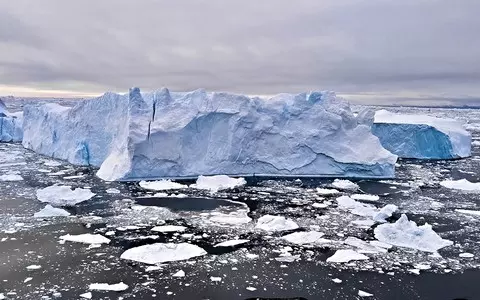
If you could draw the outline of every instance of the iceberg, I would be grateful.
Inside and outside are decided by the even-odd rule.
[[[107,93],[97,98],[81,101],[73,107],[65,107],[58,104],[28,105],[24,107],[24,147],[44,155],[65,160],[78,165],[89,165],[100,167],[96,175],[108,181],[171,178],[195,178],[201,175],[255,176],[314,176],[389,178],[394,177],[394,167],[397,157],[382,147],[378,138],[371,133],[371,128],[358,120],[351,111],[348,103],[331,92],[317,92],[297,94],[280,94],[268,99],[215,92],[207,92],[201,89],[190,92],[174,93],[165,88],[153,92],[143,93],[137,88],[132,88],[128,94]]]
[[[23,137],[23,112],[9,113],[4,102],[0,98],[0,142],[21,142]]]
[[[408,115],[396,114],[383,109],[375,112],[374,124],[372,126],[372,133],[379,138],[382,145],[391,152],[403,158],[430,159],[452,159],[468,157],[471,155],[471,134],[464,129],[462,122],[452,119],[444,118],[440,118],[424,115]]]

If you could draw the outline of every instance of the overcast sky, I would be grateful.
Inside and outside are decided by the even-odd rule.
[[[0,95],[37,96],[88,95],[110,91],[125,92],[133,85],[148,90],[166,87],[178,91],[201,88],[250,94],[269,94],[315,90],[334,90],[348,99],[382,103],[386,101],[410,103],[420,99],[439,104],[453,100],[480,104],[480,0],[474,0],[254,0],[185,0],[181,1],[131,0],[67,1],[63,0],[0,0]]]

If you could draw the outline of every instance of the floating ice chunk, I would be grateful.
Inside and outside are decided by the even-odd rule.
[[[348,103],[331,92],[317,92],[297,94],[281,94],[268,99],[223,93],[209,93],[202,89],[185,93],[171,93],[167,88],[148,93],[141,93],[139,88],[133,88],[126,94],[107,93],[98,98],[79,101],[71,108],[52,103],[41,105],[32,104],[24,106],[24,146],[39,153],[66,160],[74,164],[100,166],[97,176],[107,180],[186,177],[221,174],[240,175],[322,175],[341,177],[393,177],[396,156],[383,148],[363,118],[357,119],[351,111]]]
[[[91,290],[104,291],[117,291],[117,292],[126,290],[127,288],[128,290],[128,285],[122,282],[116,284],[100,283],[94,283],[89,285],[89,289]]]
[[[185,277],[186,274],[185,273],[183,270],[180,270],[178,271],[171,276],[173,277]]]
[[[382,224],[376,227],[374,231],[375,236],[379,241],[400,247],[410,248],[433,253],[442,248],[453,244],[452,241],[442,239],[438,234],[433,231],[431,225],[427,224],[418,227],[414,221],[409,221],[406,215],[402,214],[400,218],[396,223],[390,224]]]
[[[219,213],[214,216],[213,216],[208,219],[212,222],[224,225],[230,225],[234,226],[246,224],[252,221],[252,220],[249,216],[248,218],[247,212],[243,211],[239,211],[235,212],[232,212],[228,214],[223,213]]]
[[[80,297],[86,299],[92,299],[92,293],[90,292],[86,292],[88,293],[81,294]]]
[[[238,239],[236,240],[230,240],[216,244],[214,247],[231,247],[243,244],[248,242],[251,240],[243,239]]]
[[[333,282],[338,284],[344,282],[342,280],[338,278],[335,278],[331,280],[333,281]]]
[[[4,103],[0,99],[0,142],[21,142],[23,137],[23,112],[11,113],[8,112]]]
[[[184,189],[188,187],[188,186],[177,183],[170,180],[160,180],[158,181],[141,181],[139,184],[142,188],[150,190],[159,191],[165,190],[180,189]]]
[[[360,194],[354,194],[350,196],[350,197],[355,200],[373,201],[377,201],[379,200],[379,196],[378,195]]]
[[[381,223],[386,222],[386,219],[392,216],[395,211],[397,211],[398,207],[397,206],[392,204],[389,204],[380,209],[380,211],[373,216],[373,220],[376,222],[380,222]]]
[[[315,231],[310,231],[306,232],[295,232],[284,236],[281,238],[291,243],[300,245],[307,244],[322,244],[330,242],[330,240],[324,239],[323,240],[324,233]]]
[[[331,189],[317,188],[316,190],[318,194],[325,195],[331,195],[340,193],[339,191],[335,189]]]
[[[222,278],[220,277],[211,276],[210,279],[212,282],[221,282],[222,280]]]
[[[97,234],[91,234],[87,233],[87,234],[72,235],[68,234],[66,235],[60,236],[60,240],[88,244],[106,244],[110,243],[110,239],[104,237],[104,236]]]
[[[370,244],[376,247],[387,249],[391,249],[392,247],[392,245],[387,243],[385,243],[375,240],[369,242]]]
[[[42,268],[41,265],[30,265],[25,268],[30,271],[33,270],[37,270]]]
[[[449,180],[441,181],[440,184],[441,185],[447,188],[460,190],[469,191],[480,191],[480,182],[474,183],[471,182],[466,179],[462,179],[460,180]]]
[[[111,194],[119,194],[120,192],[121,191],[115,188],[110,188],[106,190],[106,193]]]
[[[246,288],[248,291],[252,291],[252,292],[257,290],[257,288],[249,286],[250,287],[246,287]]]
[[[298,224],[294,222],[294,221],[290,219],[286,219],[285,217],[281,216],[266,215],[261,217],[257,220],[256,229],[261,229],[267,231],[280,231],[293,230],[299,228]]]
[[[336,199],[339,208],[345,210],[349,210],[353,214],[366,217],[370,217],[373,221],[378,222],[385,222],[385,219],[389,217],[397,210],[397,206],[389,204],[382,208],[378,210],[375,206],[358,202],[347,196],[341,196]]]
[[[56,208],[48,204],[43,208],[43,209],[38,212],[34,213],[34,217],[38,218],[57,217],[70,216],[70,213],[64,209]]]
[[[368,228],[374,225],[376,223],[372,220],[355,220],[351,222],[353,224],[363,228],[364,227]]]
[[[346,190],[355,191],[359,189],[359,186],[355,183],[349,180],[335,179],[333,183],[332,184],[334,187],[342,190]]]
[[[480,146],[480,141],[477,140],[472,142],[472,146]]]
[[[182,232],[186,230],[187,228],[187,227],[175,225],[163,225],[161,226],[157,226],[152,228],[151,231],[167,233],[172,232]]]
[[[345,244],[358,248],[360,253],[386,253],[387,251],[385,248],[376,246],[354,237],[348,237],[344,242]]]
[[[245,178],[232,178],[228,176],[224,175],[216,175],[214,176],[199,176],[195,184],[189,186],[192,188],[208,190],[212,192],[216,192],[220,190],[224,190],[238,187],[242,186],[246,184]]]
[[[49,203],[56,206],[73,206],[77,204],[89,200],[96,195],[88,189],[77,188],[72,190],[70,186],[63,186],[53,185],[36,191],[36,195],[38,200],[45,203]]]
[[[184,243],[174,244],[176,243],[157,243],[153,244],[145,245],[126,250],[121,256],[122,259],[130,260],[150,264],[155,264],[172,261],[186,260],[195,257],[202,256],[208,254],[205,250],[195,245]]]
[[[476,216],[480,216],[480,211],[468,210],[460,209],[456,209],[455,211],[460,213],[465,214]]]
[[[372,297],[373,295],[373,294],[360,290],[358,292],[358,296],[361,297]]]
[[[26,283],[32,280],[34,278],[32,277],[27,277],[24,281],[24,283]]]
[[[462,123],[453,119],[444,119],[423,115],[405,115],[395,114],[385,110],[378,110],[375,115],[375,123],[372,127],[372,133],[377,136],[384,147],[400,157],[408,158],[429,159],[446,159],[466,157],[471,156],[471,135],[462,127]]]
[[[346,263],[355,260],[367,260],[370,258],[369,257],[350,249],[343,249],[341,250],[337,250],[334,255],[333,255],[328,258],[327,257],[327,262],[342,263]]]
[[[23,177],[17,174],[3,174],[5,175],[0,175],[0,181],[22,181],[23,179]]]
[[[474,256],[474,254],[465,252],[464,253],[460,253],[459,256],[459,257],[466,258],[473,258]]]

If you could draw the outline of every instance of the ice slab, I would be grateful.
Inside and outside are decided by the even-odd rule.
[[[355,183],[349,180],[347,180],[335,179],[333,183],[332,184],[334,187],[342,190],[346,190],[355,191],[359,189],[359,186]]]
[[[308,244],[324,244],[330,242],[329,240],[322,238],[324,235],[324,233],[315,231],[308,231],[306,232],[296,232],[283,236],[282,239],[287,241],[293,244],[301,245]]]
[[[60,237],[60,240],[88,244],[106,244],[110,243],[110,239],[104,237],[104,236],[97,234],[86,234],[72,235],[68,234]]]
[[[472,192],[479,191],[480,191],[480,182],[474,183],[471,182],[466,179],[462,179],[460,180],[449,180],[441,181],[440,184],[441,185],[445,187],[450,189],[454,189]]]
[[[188,186],[177,183],[170,180],[161,180],[157,181],[141,181],[139,184],[142,188],[150,190],[158,191],[176,189],[181,189],[188,188]]]
[[[77,188],[72,190],[70,186],[63,186],[53,185],[36,191],[36,196],[38,200],[45,203],[49,203],[56,206],[73,206],[84,201],[91,199],[95,194],[88,189]]]
[[[375,112],[375,122],[372,126],[372,133],[378,137],[382,145],[387,149],[400,157],[406,158],[429,159],[450,159],[467,157],[471,155],[471,134],[464,129],[462,122],[452,119],[445,119],[424,115],[408,115],[396,114],[383,109]]]
[[[202,256],[208,254],[205,250],[195,245],[184,243],[174,244],[176,243],[156,243],[137,247],[126,250],[121,256],[122,259],[130,260],[149,264],[153,264],[174,261],[186,260],[195,257]]]
[[[366,177],[394,177],[395,156],[382,147],[377,137],[372,134],[369,126],[359,122],[350,109],[349,104],[331,92],[315,92],[295,95],[281,94],[268,99],[223,93],[208,93],[202,89],[185,93],[171,93],[167,88],[143,94],[138,88],[132,88],[128,94],[107,93],[98,98],[81,101],[71,109],[57,104],[27,105],[24,109],[24,147],[45,155],[65,160],[75,164],[100,167],[97,175],[106,180],[128,180],[207,176],[221,174],[243,176],[262,175],[299,176]]]
[[[433,253],[444,247],[452,245],[454,243],[448,240],[442,239],[437,233],[433,231],[432,226],[426,223],[425,225],[419,226],[413,221],[409,221],[406,215],[403,213],[399,220],[392,224],[381,224],[374,229],[375,238],[380,241],[386,243],[396,246],[410,248]]]
[[[344,249],[340,250],[337,250],[334,255],[331,256],[325,261],[329,262],[340,263],[347,263],[351,261],[358,260],[367,260],[370,258],[369,257],[363,254],[362,254],[350,249]]]
[[[17,174],[2,174],[4,175],[0,175],[0,181],[22,181],[23,179],[23,177]]]
[[[34,213],[34,217],[39,218],[55,217],[59,217],[70,216],[70,213],[67,211],[63,209],[53,207],[53,206],[47,204],[43,209],[38,212]]]
[[[230,240],[219,243],[213,246],[216,247],[231,247],[239,245],[244,244],[250,241],[251,240],[243,239],[238,239],[234,240]]]
[[[234,188],[242,186],[246,184],[245,178],[232,178],[228,176],[224,175],[218,175],[214,176],[199,176],[195,184],[189,186],[192,188],[208,190],[212,192]]]
[[[123,291],[127,289],[128,289],[128,285],[122,282],[116,284],[100,283],[93,283],[89,285],[89,289],[91,290],[104,291]]]
[[[257,220],[256,228],[258,229],[262,229],[262,230],[274,232],[275,231],[280,231],[293,230],[299,228],[298,224],[294,222],[294,221],[290,219],[286,219],[285,217],[281,216],[266,215],[261,217]]]

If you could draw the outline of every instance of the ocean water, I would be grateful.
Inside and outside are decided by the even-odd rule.
[[[287,179],[249,178],[246,186],[216,193],[192,189],[161,191],[147,191],[134,182],[107,183],[96,178],[94,169],[76,166],[39,155],[24,149],[18,144],[0,144],[0,174],[18,174],[24,179],[19,181],[0,181],[0,291],[6,299],[80,299],[81,294],[91,292],[94,299],[254,299],[258,298],[305,299],[358,299],[359,289],[374,295],[369,299],[479,299],[480,287],[477,283],[480,276],[480,217],[461,213],[458,209],[480,211],[479,194],[445,188],[438,183],[444,180],[467,179],[472,182],[480,182],[480,147],[473,146],[473,156],[467,159],[448,161],[400,160],[395,180],[380,181],[360,180],[358,191],[343,191],[336,195],[320,195],[315,188],[331,188],[332,179]],[[379,208],[389,204],[398,205],[398,211],[386,221],[395,222],[403,213],[419,225],[429,223],[442,238],[454,241],[453,245],[440,249],[438,255],[407,248],[394,247],[385,253],[365,253],[370,259],[345,263],[332,263],[325,261],[339,249],[366,250],[343,243],[349,236],[368,242],[374,240],[374,226],[358,226],[355,221],[369,219],[338,208],[335,200],[339,195],[370,194],[380,196],[378,201],[361,201]],[[181,243],[190,243],[205,249],[207,255],[183,261],[168,262],[152,270],[146,264],[120,259],[121,254],[131,248],[154,243]],[[36,197],[37,190],[56,184],[91,190],[96,195],[91,199],[66,209],[72,216],[57,218],[34,218],[33,214],[45,207]],[[411,113],[422,113],[465,120],[474,140],[480,140],[480,111],[471,109],[435,109],[403,107],[393,110]],[[297,223],[300,229],[270,233],[255,228],[256,220],[265,215],[282,216]],[[290,244],[281,237],[292,232],[311,230],[322,232],[329,243],[314,246]],[[60,235],[83,233],[100,234],[109,238],[111,242],[94,248],[86,244],[60,241]],[[123,282],[129,286],[125,291],[89,291],[91,283],[116,283]],[[183,226],[185,231],[162,233],[151,229],[165,224]],[[246,238],[247,243],[232,247],[213,247],[219,242]],[[186,272],[184,277],[171,276],[180,270]],[[470,253],[474,257],[460,257],[460,253]],[[32,265],[40,265],[39,269],[26,269]]]

